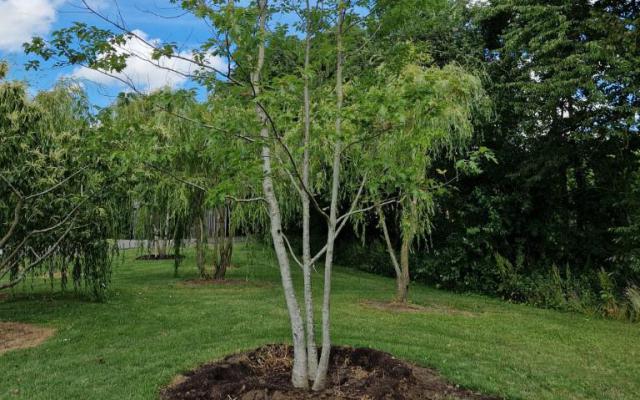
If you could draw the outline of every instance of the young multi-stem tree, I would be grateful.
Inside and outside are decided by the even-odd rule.
[[[473,134],[472,117],[487,115],[488,103],[479,78],[455,66],[435,67],[423,67],[416,64],[408,64],[396,71],[386,71],[382,69],[377,78],[378,84],[370,88],[364,97],[362,111],[373,124],[369,126],[372,131],[386,132],[368,150],[376,155],[366,159],[367,166],[363,170],[370,169],[372,173],[367,186],[367,194],[375,200],[395,195],[400,199],[393,206],[399,219],[401,242],[399,259],[388,229],[384,207],[376,207],[377,216],[396,276],[397,286],[396,301],[406,303],[410,279],[409,256],[414,239],[429,233],[431,217],[434,212],[434,195],[449,183],[434,179],[436,172],[432,162],[438,157],[460,157],[468,144]],[[474,158],[458,163],[460,167],[469,168]]]
[[[128,58],[142,56],[128,53],[125,45],[128,40],[138,40],[153,50],[153,57],[147,61],[161,68],[168,68],[160,60],[176,58],[193,63],[199,69],[194,73],[179,72],[208,89],[224,116],[211,123],[200,118],[182,115],[182,110],[162,110],[180,118],[194,119],[208,129],[211,136],[227,135],[246,142],[241,151],[250,152],[256,157],[243,168],[252,172],[258,159],[261,171],[258,177],[263,193],[258,200],[266,205],[271,235],[280,271],[291,327],[294,352],[292,382],[295,387],[319,389],[325,388],[331,350],[330,307],[333,254],[336,237],[353,215],[380,207],[391,202],[381,196],[365,206],[361,205],[368,174],[355,178],[345,176],[344,160],[357,165],[355,158],[370,156],[363,148],[370,147],[380,136],[359,128],[344,107],[353,101],[345,90],[357,77],[347,61],[370,42],[363,19],[355,10],[367,5],[366,1],[335,0],[304,2],[258,0],[253,4],[241,5],[232,0],[203,1],[185,0],[180,2],[183,8],[206,20],[217,32],[190,56],[177,52],[174,44],[150,43],[120,22],[112,20],[85,5],[91,11],[113,26],[116,32],[80,24],[54,32],[51,42],[36,37],[25,49],[47,60],[53,58],[99,70],[129,84],[130,80],[121,76]],[[318,359],[314,334],[313,298],[311,288],[312,266],[324,256],[322,313],[322,351]],[[325,220],[327,227],[326,242],[319,252],[312,256],[309,235],[311,207]],[[303,261],[299,261],[284,232],[284,220],[287,216],[303,227]],[[292,258],[303,270],[304,315],[294,287],[291,268]],[[292,19],[302,15],[298,33],[281,24],[274,31],[270,16],[287,12]],[[226,59],[227,68],[217,68],[209,62],[213,54]],[[288,194],[298,192],[302,215]],[[235,186],[247,185],[247,181],[236,179]],[[340,204],[350,204],[340,215]]]
[[[265,40],[259,41],[257,63],[252,74],[251,86],[258,99],[255,108],[262,124],[261,128],[263,173],[263,190],[270,214],[271,232],[279,264],[292,327],[294,346],[294,358],[292,380],[295,387],[307,387],[309,380],[313,382],[313,390],[320,390],[325,387],[331,348],[330,323],[330,303],[334,245],[337,236],[345,225],[351,215],[364,211],[357,209],[366,179],[365,175],[356,191],[342,190],[341,183],[344,178],[341,165],[348,149],[366,140],[366,136],[356,130],[343,130],[345,39],[346,29],[358,22],[352,5],[348,0],[331,3],[336,22],[325,35],[333,35],[333,50],[328,53],[315,53],[335,60],[334,73],[323,80],[317,75],[316,88],[333,88],[323,93],[334,93],[334,104],[318,101],[318,114],[322,111],[325,115],[314,118],[311,113],[310,78],[314,76],[311,66],[312,37],[318,38],[321,34],[317,29],[325,12],[317,3],[314,11],[308,1],[299,13],[304,15],[304,46],[302,72],[303,99],[302,112],[302,124],[303,138],[293,150],[291,141],[281,135],[278,125],[287,114],[287,102],[279,107],[283,115],[272,116],[267,112],[277,107],[264,107],[278,100],[277,94],[270,93],[261,103],[261,80],[265,59]],[[286,161],[278,167],[285,170],[294,188],[300,195],[302,207],[302,236],[303,258],[301,263],[295,256],[282,229],[281,206],[274,190],[273,177],[273,159]],[[322,311],[322,350],[318,360],[314,334],[313,299],[311,283],[311,270],[314,263],[324,255],[324,273]],[[310,209],[311,203],[326,221],[327,235],[325,244],[315,256],[311,257],[310,232]],[[303,270],[304,298],[306,319],[304,323],[291,278],[288,250]],[[313,158],[315,163],[323,163],[331,175],[327,178],[311,184],[310,173]],[[266,1],[257,1],[260,10],[258,36],[263,37],[266,32]],[[311,192],[315,189],[322,192],[329,198],[328,212],[318,204],[316,196]],[[334,125],[319,137],[311,138],[313,122],[326,129],[330,120]],[[270,82],[286,87],[293,81],[282,76],[277,76]],[[351,205],[343,215],[339,216],[340,199],[349,201]],[[295,156],[302,153],[301,172]],[[322,147],[326,150],[322,153],[316,150]],[[280,152],[282,156],[272,157]]]

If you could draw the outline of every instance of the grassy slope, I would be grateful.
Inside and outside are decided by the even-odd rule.
[[[180,278],[172,278],[172,262],[135,262],[130,252],[123,264],[116,267],[113,281],[114,295],[107,303],[97,304],[79,301],[70,296],[43,294],[10,301],[0,301],[0,320],[32,322],[57,328],[59,332],[39,348],[9,352],[0,357],[0,399],[154,399],[161,386],[169,382],[175,374],[226,354],[272,342],[289,341],[288,321],[276,266],[269,252],[246,248],[236,251],[235,263],[241,267],[230,271],[230,278],[247,279],[254,284],[246,286],[205,287],[190,288],[177,285],[179,280],[196,276],[192,258],[184,262]],[[453,381],[465,386],[518,399],[637,399],[640,392],[640,326],[605,320],[591,320],[583,316],[509,304],[479,296],[461,295],[420,287],[412,287],[412,302],[419,304],[451,307],[478,314],[414,313],[396,314],[364,307],[359,303],[365,299],[387,299],[393,294],[393,280],[338,268],[334,280],[333,336],[336,343],[378,348],[421,364],[436,367]]]

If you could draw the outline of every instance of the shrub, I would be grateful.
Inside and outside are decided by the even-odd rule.
[[[634,285],[628,287],[625,291],[625,295],[629,304],[629,319],[636,322],[640,321],[640,288]]]

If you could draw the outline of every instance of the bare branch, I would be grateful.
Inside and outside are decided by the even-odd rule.
[[[335,236],[337,237],[345,226],[349,216],[359,213],[366,212],[371,210],[377,207],[381,207],[385,205],[396,203],[400,201],[399,199],[390,199],[385,201],[375,204],[371,206],[351,211],[343,215],[339,218],[340,224],[336,230]],[[327,246],[322,247],[311,260],[312,265],[319,260],[326,251],[327,250]]]
[[[305,194],[305,193],[298,184],[297,180],[289,169],[285,167],[284,170],[289,178],[292,184],[296,190],[301,196]],[[276,156],[281,164],[285,164],[281,158],[276,152]]]
[[[7,283],[0,285],[0,290],[12,287],[16,285],[23,280],[27,273],[50,255],[56,250],[61,242],[69,233],[73,228],[73,222],[57,240],[53,245],[51,245],[47,251],[28,264],[22,271],[17,278]]]
[[[8,230],[4,236],[0,240],[0,250],[4,246],[6,242],[10,239],[14,231],[17,226],[20,219],[20,214],[23,205],[23,201],[22,197],[18,197],[17,203],[14,209],[14,217],[12,222]]]
[[[348,217],[352,215],[369,211],[378,207],[399,202],[399,200],[397,199],[389,199],[382,202],[363,208],[351,211],[341,216],[340,219],[342,219],[344,224],[344,222]]]
[[[282,236],[292,257],[297,264],[298,264],[300,268],[303,268],[303,265],[299,260],[295,254],[289,241],[287,237],[283,232],[282,235]]]
[[[16,195],[17,197],[22,198],[23,198],[23,196],[21,192],[2,174],[0,172],[0,177],[9,187]]]
[[[381,207],[377,207],[377,211],[381,227],[382,227],[383,233],[389,254],[392,261],[393,266],[397,276],[401,275],[400,265],[397,259],[388,231],[385,218],[385,215]]]
[[[191,182],[172,173],[172,172],[160,167],[153,165],[152,163],[144,162],[144,165],[157,171],[168,175],[174,179],[189,186],[204,192],[206,192],[208,189],[195,183]]]
[[[49,232],[55,230],[70,220],[71,218],[90,197],[86,197],[80,201],[62,220],[55,224],[47,228],[40,229],[31,231],[28,235],[31,236],[35,235]]]
[[[229,195],[225,195],[225,199],[226,198],[233,201],[241,203],[256,202],[265,202],[266,204],[266,199],[263,197],[243,198],[239,198],[232,196]]]
[[[81,0],[85,8],[100,19],[116,28],[127,35],[135,38],[150,48],[156,50],[160,50],[155,45],[129,29],[122,24],[107,17],[90,6],[85,0]],[[220,76],[239,86],[244,86],[244,83],[237,81],[230,75],[210,65],[179,54],[172,54],[171,57],[176,59],[183,60],[211,71]],[[170,69],[160,65],[159,68]]]
[[[358,191],[351,205],[350,210],[346,215],[348,215],[354,210],[358,203],[362,194],[365,184],[367,180],[367,173],[365,173],[360,184]],[[338,217],[336,222],[338,222],[344,219],[346,220],[345,216]]]
[[[85,166],[80,169],[67,177],[53,186],[45,190],[38,193],[32,194],[23,198],[26,200],[42,196],[53,191],[80,173],[88,168],[88,167]]]

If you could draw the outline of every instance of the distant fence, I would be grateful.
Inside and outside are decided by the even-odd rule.
[[[154,241],[144,240],[140,240],[130,239],[132,240],[124,239],[118,239],[117,242],[119,249],[123,250],[144,247],[142,248],[150,247],[150,241],[152,246]],[[195,245],[197,239],[183,239],[182,243],[185,246],[191,245]],[[234,243],[244,242],[248,238],[241,236],[233,238]],[[173,240],[169,240],[167,244],[167,248],[170,249],[173,247]],[[211,238],[208,242],[210,244],[214,242]]]

